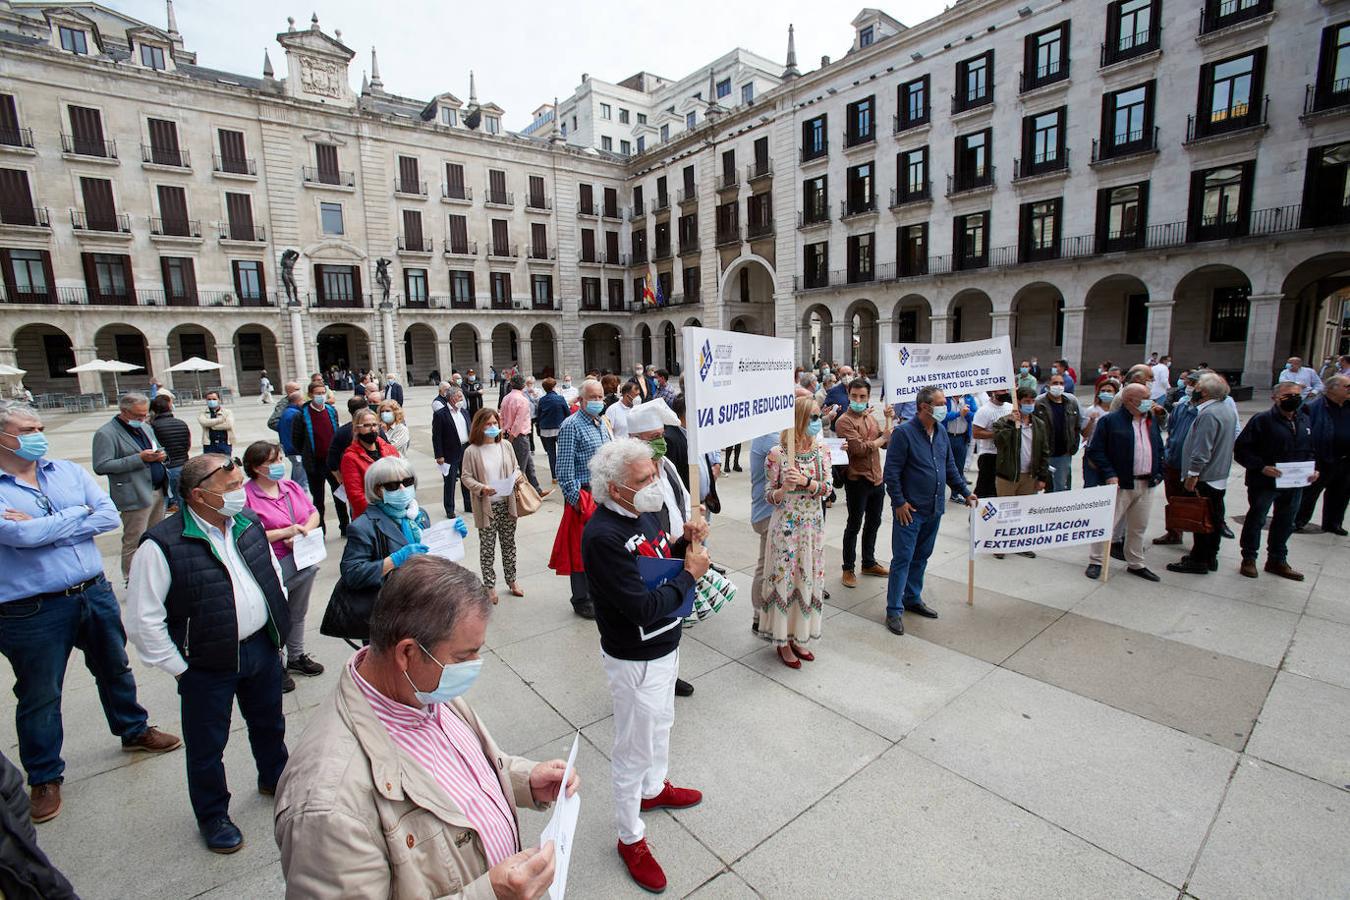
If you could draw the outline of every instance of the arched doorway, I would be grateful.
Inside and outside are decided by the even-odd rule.
[[[413,323],[405,330],[403,338],[403,354],[405,371],[400,374],[404,384],[411,385],[441,380],[441,368],[437,338],[434,330],[426,323]]]
[[[479,336],[477,330],[472,326],[466,323],[461,323],[454,326],[450,331],[451,353],[451,363],[453,370],[463,374],[469,369],[476,369],[480,367],[479,355]]]
[[[851,305],[846,313],[845,319],[849,324],[851,349],[848,355],[848,362],[856,369],[860,367],[870,372],[876,372],[879,356],[878,314],[874,305],[868,300],[858,300]]]
[[[738,316],[731,320],[730,330],[739,333],[754,333],[754,319],[746,316]]]
[[[285,378],[282,372],[275,334],[266,326],[254,322],[236,329],[233,339],[236,372],[241,391],[249,391],[258,384],[262,373],[266,372],[275,389],[280,390]]]
[[[345,323],[327,325],[318,332],[316,339],[320,369],[326,373],[332,368],[345,369],[354,372],[362,372],[371,369],[369,337],[365,330],[359,326]]]
[[[23,380],[24,385],[36,395],[44,393],[79,393],[78,376],[66,371],[77,364],[71,339],[64,331],[48,324],[29,324],[16,329],[11,344],[15,348],[17,367],[26,370]]]
[[[215,335],[196,324],[184,324],[173,328],[169,333],[167,339],[170,366],[175,365],[189,358],[194,357],[220,363]],[[176,391],[184,389],[196,390],[199,384],[204,387],[222,385],[220,371],[203,372],[171,371],[163,373],[158,381]]]
[[[534,326],[530,334],[530,343],[532,366],[532,372],[537,378],[556,377],[556,339],[554,331],[549,325],[541,323]]]
[[[111,373],[101,373],[102,390],[106,395],[111,395],[119,388],[124,392],[131,390],[147,390],[151,378],[164,373],[152,372],[146,337],[140,330],[128,324],[117,323],[104,326],[94,336],[95,353],[98,358],[116,360],[142,367],[136,371],[117,375],[116,380]]]
[[[823,360],[831,364],[838,361],[832,338],[833,317],[828,308],[822,305],[815,305],[808,308],[803,316],[804,334],[803,361],[812,364],[817,360]]]
[[[950,342],[960,342],[986,339],[992,337],[992,301],[986,293],[977,289],[968,289],[960,292],[953,298],[949,306],[950,314],[948,329]]]
[[[1209,265],[1193,270],[1182,278],[1172,293],[1175,304],[1172,311],[1170,347],[1146,347],[1147,352],[1171,353],[1177,366],[1188,368],[1204,363],[1229,378],[1230,382],[1239,382],[1244,366],[1250,308],[1251,283],[1245,273],[1235,267],[1224,265]],[[1274,369],[1267,374],[1273,377]]]
[[[503,369],[514,367],[519,358],[519,335],[514,326],[504,323],[496,325],[492,333],[492,356],[491,365],[500,373]]]
[[[754,333],[775,334],[775,324],[772,312],[775,278],[773,270],[767,261],[759,256],[739,256],[721,276],[721,296],[724,326],[736,331],[732,324],[738,318],[747,324],[747,330]],[[754,323],[760,327],[750,327],[748,323]]]
[[[1052,361],[1063,355],[1064,336],[1063,295],[1055,286],[1045,282],[1036,282],[1025,286],[1014,295],[1012,302],[1011,342],[1014,358],[1036,358],[1047,373]],[[1075,360],[1075,365],[1082,365],[1082,360]]]
[[[913,294],[904,297],[895,305],[893,313],[894,329],[892,340],[902,343],[910,342],[930,343],[932,336],[931,307],[929,301],[921,295]]]
[[[583,366],[586,371],[606,371],[617,372],[622,371],[621,337],[617,328],[613,325],[605,323],[598,323],[588,326],[583,333]]]
[[[1302,357],[1307,365],[1320,369],[1324,359],[1350,353],[1350,253],[1327,253],[1305,260],[1292,268],[1282,284],[1283,300],[1277,334],[1275,369],[1283,365],[1280,355]]]
[[[1149,292],[1143,281],[1133,275],[1117,274],[1098,280],[1085,293],[1082,360],[1070,360],[1080,374],[1095,371],[1099,364],[1108,361],[1125,369],[1129,365],[1147,358],[1147,337]]]

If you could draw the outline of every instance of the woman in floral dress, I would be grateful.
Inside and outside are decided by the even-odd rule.
[[[821,418],[818,404],[811,396],[798,397],[795,406],[795,464],[787,459],[788,430],[782,433],[779,444],[766,457],[766,499],[775,506],[769,525],[766,558],[773,570],[765,575],[757,633],[774,644],[781,661],[790,668],[801,669],[801,661],[814,661],[814,655],[801,646],[821,636],[824,577],[824,541],[822,499],[830,493],[828,452],[819,441]]]

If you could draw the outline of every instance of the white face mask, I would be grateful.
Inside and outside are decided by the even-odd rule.
[[[664,502],[663,496],[659,482],[653,481],[652,483],[634,493],[631,503],[636,510],[641,513],[653,513],[660,510]]]

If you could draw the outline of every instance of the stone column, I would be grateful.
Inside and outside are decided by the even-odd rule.
[[[1274,368],[1273,360],[1282,294],[1267,294],[1249,296],[1248,326],[1241,383],[1258,388],[1264,388],[1272,384]]]
[[[1078,371],[1082,372],[1086,366],[1083,359],[1084,333],[1086,306],[1069,307],[1065,306],[1062,312],[1064,317],[1063,330],[1063,343],[1060,349],[1061,356]]]
[[[395,340],[393,307],[389,304],[382,304],[379,311],[380,315],[383,348],[382,371],[386,373],[399,371],[398,360],[398,350]]]
[[[1169,352],[1171,337],[1173,311],[1175,306],[1175,300],[1151,300],[1146,304],[1147,310],[1146,342],[1145,353],[1150,354],[1154,352],[1163,355]]]
[[[92,372],[82,372],[77,374],[79,393],[99,393],[103,391],[102,373]],[[97,358],[97,350],[94,345],[87,346],[73,346],[72,348],[77,366],[90,362]]]
[[[950,341],[950,331],[951,317],[946,315],[930,316],[931,343],[944,343]]]
[[[317,371],[317,362],[310,369],[310,360],[308,350],[309,342],[306,336],[306,319],[301,313],[301,308],[297,305],[289,307],[289,322],[291,335],[293,372],[293,377],[303,385],[308,384],[308,377],[312,371]]]
[[[884,353],[883,348],[885,344],[895,342],[895,320],[889,317],[882,317],[877,320],[877,345],[878,361]]]
[[[1011,336],[1011,323],[1014,313],[1011,311],[995,311],[991,314],[992,324],[992,337]]]
[[[171,379],[180,373],[171,373],[167,370],[171,364],[169,345],[148,345],[149,365],[149,376],[157,380],[163,386],[169,386]],[[181,373],[189,378],[191,373]],[[190,383],[185,380],[184,384]]]
[[[831,343],[829,356],[833,357],[833,360],[852,367],[854,363],[854,354],[852,340],[852,330],[851,323],[847,321],[836,321],[831,323]]]
[[[806,325],[798,323],[796,327],[796,342],[798,357],[798,362],[804,365],[809,365],[815,362],[811,358],[810,335],[809,330]]]
[[[438,336],[437,340],[440,380],[452,383],[451,372],[454,365],[452,361],[453,355],[453,343],[448,334],[442,336]]]
[[[518,350],[516,363],[519,370],[523,377],[529,377],[533,375],[533,365],[531,341],[527,333],[523,336],[518,337],[517,344]]]
[[[482,384],[487,386],[488,380],[488,369],[492,365],[493,347],[492,339],[490,334],[485,337],[480,337],[479,344],[479,359],[475,368]]]
[[[217,343],[217,361],[222,367],[217,373],[220,386],[230,388],[234,393],[236,400],[240,397],[241,393],[237,374],[234,345],[226,343]]]

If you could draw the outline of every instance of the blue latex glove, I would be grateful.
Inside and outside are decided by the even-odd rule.
[[[415,543],[406,545],[390,554],[390,559],[396,567],[400,566],[412,556],[418,554],[425,554],[429,552],[427,545],[420,543]]]
[[[467,525],[462,517],[457,517],[454,521],[454,527],[455,529],[461,537],[467,537],[468,531]]]

